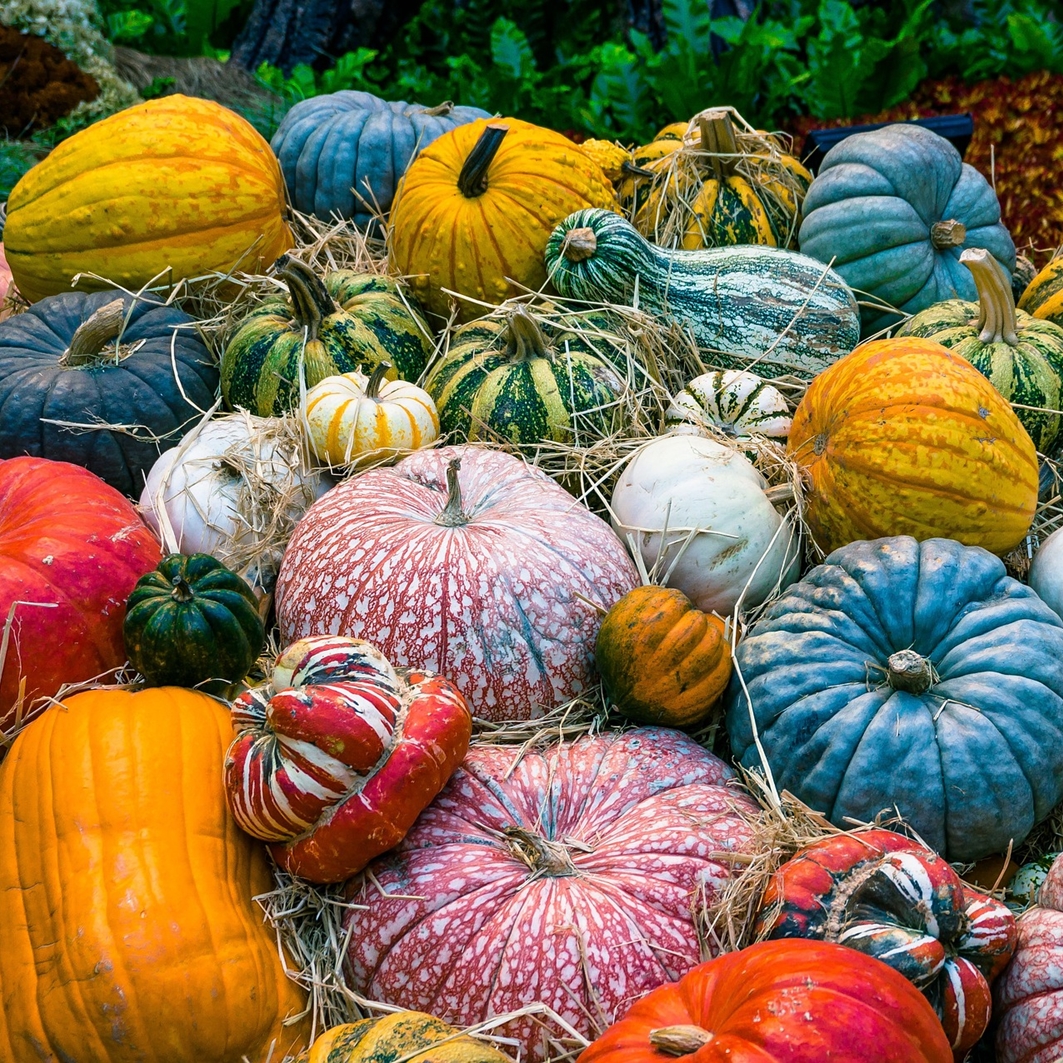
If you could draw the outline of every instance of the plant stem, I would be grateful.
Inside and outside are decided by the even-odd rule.
[[[433,523],[446,527],[458,527],[468,523],[468,517],[462,509],[462,499],[460,485],[458,476],[461,464],[460,458],[454,458],[448,464],[446,473],[447,487],[447,498],[445,507],[435,519]]]
[[[1017,330],[1018,326],[1013,292],[1010,281],[999,262],[985,249],[969,248],[962,252],[959,259],[971,272],[978,292],[980,310],[978,324],[980,331],[979,340],[984,343],[1005,343],[1015,347],[1019,342]]]
[[[373,370],[369,377],[365,392],[365,396],[370,399],[379,400],[379,389],[386,377],[386,374],[392,369],[392,365],[385,360],[378,364]]]
[[[502,142],[509,130],[507,126],[490,122],[486,127],[466,159],[459,174],[457,185],[462,195],[467,198],[475,198],[486,193],[488,186],[488,171]]]
[[[518,306],[509,316],[507,329],[508,337],[506,355],[514,362],[526,361],[535,358],[550,358],[552,353],[539,325],[523,306]]]
[[[60,365],[66,367],[77,367],[98,362],[104,345],[120,337],[125,316],[125,303],[120,297],[97,309],[77,327],[67,348],[59,360]]]
[[[307,329],[308,341],[316,340],[324,318],[337,312],[338,308],[321,279],[309,265],[286,254],[278,259],[275,265],[278,275],[287,285],[293,305],[293,318],[298,325]]]

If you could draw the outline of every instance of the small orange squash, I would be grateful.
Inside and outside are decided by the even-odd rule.
[[[605,615],[597,637],[595,656],[608,697],[623,715],[639,723],[690,728],[706,721],[729,681],[732,667],[725,620],[697,609],[681,590],[655,586],[640,586],[625,594]]]
[[[101,689],[81,693],[46,711],[17,737],[0,770],[0,1059],[41,1063],[234,1063],[243,1057],[261,1063],[275,1040],[274,1060],[302,1048],[306,1040],[303,1025],[282,1026],[285,1016],[300,1016],[305,996],[284,974],[275,939],[253,897],[274,888],[264,848],[241,833],[227,812],[222,782],[224,752],[230,738],[229,712],[207,695],[167,686],[136,692]]]
[[[932,340],[908,338],[867,342],[822,372],[811,384],[795,414],[788,446],[789,454],[802,466],[808,481],[805,516],[817,546],[825,553],[857,540],[909,534],[920,541],[941,536],[1002,554],[1016,546],[1028,532],[1038,500],[1038,462],[1033,442],[1008,403],[966,359]]]

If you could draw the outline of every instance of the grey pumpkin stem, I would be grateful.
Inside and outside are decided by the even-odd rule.
[[[584,261],[594,256],[597,250],[597,237],[595,231],[589,227],[573,228],[566,233],[561,246],[561,254],[567,260],[574,263]]]
[[[926,693],[934,684],[934,672],[930,661],[913,650],[905,649],[890,655],[887,661],[887,681],[892,689],[917,694]]]
[[[299,327],[306,328],[309,342],[316,340],[324,318],[338,311],[338,307],[319,276],[308,264],[284,254],[275,262],[276,275],[287,285],[293,308],[293,319]]]
[[[506,355],[514,362],[527,361],[536,358],[552,359],[552,351],[539,325],[523,306],[519,306],[511,312],[508,321]]]
[[[955,219],[949,219],[934,223],[931,227],[930,234],[933,247],[940,251],[947,250],[951,248],[961,246],[966,239],[967,231],[963,223]]]
[[[446,527],[457,527],[467,524],[469,519],[467,514],[463,511],[459,474],[461,463],[461,458],[453,458],[448,464],[446,472],[447,492],[447,500],[444,508],[434,521],[435,524]]]
[[[733,173],[738,160],[739,150],[730,113],[724,109],[712,109],[703,112],[696,117],[701,139],[701,150],[710,154],[710,161],[717,181],[723,181]]]
[[[194,599],[194,593],[188,582],[180,575],[175,575],[171,581],[173,588],[171,592],[171,597],[175,602],[183,604],[190,602]]]
[[[453,101],[447,100],[433,107],[422,110],[421,113],[426,116],[439,117],[449,115],[454,109],[454,105]]]
[[[1001,265],[986,249],[971,248],[963,251],[958,260],[971,271],[978,292],[980,312],[978,320],[979,340],[984,343],[1005,343],[1015,347],[1019,342],[1016,309],[1010,281]]]
[[[124,323],[126,310],[124,301],[120,297],[99,308],[77,327],[66,350],[60,358],[59,365],[66,367],[76,367],[91,364],[100,361],[100,354],[105,345],[117,339],[121,334]]]
[[[677,1025],[650,1030],[649,1041],[651,1047],[668,1056],[681,1057],[693,1054],[713,1040],[715,1035],[702,1027],[694,1025]]]

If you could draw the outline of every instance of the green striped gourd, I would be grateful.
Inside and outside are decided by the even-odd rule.
[[[451,441],[502,438],[514,444],[532,444],[545,440],[576,443],[588,431],[596,438],[611,431],[626,384],[600,343],[594,343],[595,322],[585,317],[537,319],[522,305],[461,326],[455,333],[446,356],[433,368],[424,385],[437,404],[442,432],[451,435]]]
[[[741,441],[756,437],[767,437],[785,442],[792,424],[792,417],[786,400],[780,391],[755,374],[741,370],[717,370],[695,377],[673,399],[665,413],[665,428],[674,431],[688,431],[709,428]]]
[[[1063,385],[1063,329],[1015,308],[1010,279],[1002,266],[984,249],[968,248],[960,256],[960,261],[970,269],[978,291],[979,301],[947,300],[914,316],[898,331],[898,335],[931,339],[955,351],[972,363],[1016,409],[1016,413],[1041,453],[1054,453],[1062,442],[1060,408]]]
[[[309,389],[327,377],[359,370],[370,374],[382,361],[390,361],[399,377],[414,381],[423,372],[432,349],[431,334],[415,307],[404,299],[393,281],[341,271],[321,279],[309,265],[285,255],[276,262],[276,275],[288,287],[288,294],[267,298],[247,315],[231,337],[221,358],[221,392],[228,408],[244,408],[259,416],[280,416],[299,404],[301,375]]]
[[[687,329],[714,365],[724,368],[754,368],[764,377],[792,374],[808,380],[855,347],[859,339],[859,312],[853,294],[836,272],[803,254],[758,245],[671,251],[651,244],[620,216],[600,209],[584,209],[569,216],[551,233],[546,250],[547,272],[556,290],[565,297],[592,302],[636,305],[650,313],[669,317]]]

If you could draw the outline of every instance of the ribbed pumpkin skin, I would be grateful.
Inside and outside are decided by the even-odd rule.
[[[756,375],[742,370],[716,370],[697,377],[675,396],[665,412],[665,429],[672,431],[690,431],[709,426],[737,440],[747,440],[753,437],[765,437],[785,441],[792,425],[790,410],[785,398],[779,390]]]
[[[760,943],[697,966],[675,985],[663,986],[639,1002],[578,1057],[578,1063],[658,1063],[672,1055],[652,1047],[651,1032],[673,1027],[698,1028],[711,1036],[693,1057],[700,1063],[843,1063],[950,1063],[954,1060],[941,1026],[929,1005],[911,984],[884,964],[838,945],[798,940]]]
[[[205,695],[168,687],[135,693],[99,690],[76,695],[32,723],[17,739],[0,769],[0,933],[4,942],[4,962],[0,967],[0,1057],[13,1061],[100,1063],[232,1063],[243,1056],[263,1061],[272,1038],[278,1039],[274,1059],[305,1042],[301,1025],[282,1030],[280,1020],[303,1009],[303,994],[283,973],[274,937],[252,897],[274,888],[262,847],[242,835],[228,816],[220,776],[229,727],[226,708]]]
[[[442,292],[443,288],[495,304],[522,292],[505,278],[531,289],[539,289],[547,279],[542,255],[552,228],[571,212],[586,207],[616,208],[615,195],[599,166],[561,134],[515,119],[477,120],[441,136],[413,162],[400,186],[391,218],[390,261],[394,272],[409,276],[414,293],[430,312],[446,319],[452,298]],[[458,178],[466,159],[489,124],[504,125],[509,129],[487,171],[487,191],[469,199],[458,189]],[[467,321],[483,314],[482,307],[458,299],[458,320]]]
[[[96,273],[134,292],[170,268],[174,280],[237,268],[252,272],[269,263],[295,243],[284,217],[285,203],[283,177],[268,144],[245,119],[212,101],[173,95],[136,105],[94,124],[66,140],[21,179],[11,193],[4,232],[5,252],[19,290],[30,302],[69,289],[72,277],[79,272]],[[103,286],[85,279],[81,287]]]
[[[805,516],[818,547],[826,553],[855,540],[907,534],[921,540],[941,535],[1003,554],[1019,543],[1029,530],[1037,503],[1038,469],[1035,447],[1008,403],[967,360],[931,340],[899,339],[866,343],[814,379],[795,413],[787,450],[809,477]]]
[[[1040,271],[1026,288],[1018,302],[1018,307],[1036,318],[1046,320],[1063,327],[1063,256],[1058,256]]]

